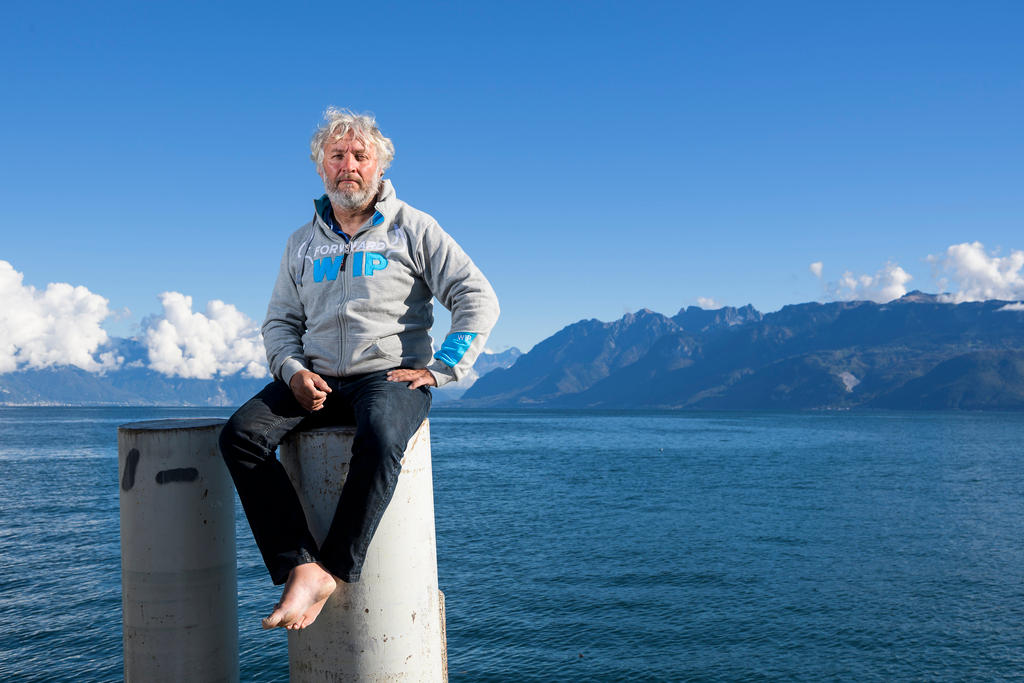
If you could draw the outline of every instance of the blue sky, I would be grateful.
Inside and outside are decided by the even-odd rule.
[[[114,312],[103,324],[114,334],[131,335],[146,316],[160,314],[162,291],[191,295],[197,311],[216,298],[261,321],[287,234],[310,218],[313,198],[323,191],[308,155],[308,140],[328,104],[373,112],[398,149],[390,175],[401,198],[432,214],[463,245],[496,287],[504,312],[489,345],[527,348],[578,318],[614,319],[644,306],[668,314],[699,302],[777,309],[786,304],[854,295],[890,263],[912,277],[904,288],[931,291],[969,287],[949,247],[974,242],[989,267],[1023,248],[1024,5],[1014,2],[403,3],[345,4],[289,3],[34,3],[7,8],[0,30],[5,105],[0,111],[0,257],[38,289],[64,281],[105,297]]]

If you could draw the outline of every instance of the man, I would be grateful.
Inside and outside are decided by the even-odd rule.
[[[330,108],[311,142],[311,155],[327,193],[315,202],[315,217],[289,237],[262,330],[271,371],[276,379],[234,414],[221,433],[220,446],[256,540],[275,585],[286,584],[280,601],[263,621],[264,628],[302,629],[312,623],[339,582],[358,582],[368,546],[394,490],[406,444],[428,413],[431,399],[428,387],[439,386],[466,375],[498,316],[498,302],[489,283],[453,239],[430,216],[400,201],[383,175],[395,155],[393,143],[380,132],[371,116]],[[319,547],[312,537],[296,494],[274,452],[282,438],[292,430],[353,421],[356,427],[349,470],[328,535]],[[435,354],[429,336],[434,295],[452,312],[452,330]]]

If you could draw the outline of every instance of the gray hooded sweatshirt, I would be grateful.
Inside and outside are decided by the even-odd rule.
[[[480,353],[500,311],[492,286],[456,242],[427,214],[398,199],[389,180],[383,180],[375,207],[377,213],[347,242],[326,224],[322,215],[328,203],[326,196],[317,201],[314,219],[294,232],[288,241],[262,330],[271,372],[287,384],[295,373],[304,368],[327,376],[345,376],[398,367],[429,369],[439,386],[464,377]],[[451,313],[451,331],[434,354],[429,330],[433,322],[432,297],[436,297]]]

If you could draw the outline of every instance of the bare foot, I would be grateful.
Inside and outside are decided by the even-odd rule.
[[[262,620],[263,629],[282,627],[294,630],[304,628],[312,623],[320,613],[326,601],[338,586],[333,576],[318,563],[306,563],[298,565],[291,570],[280,601],[269,616]]]

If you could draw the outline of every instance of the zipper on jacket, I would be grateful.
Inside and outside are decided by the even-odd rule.
[[[348,260],[348,255],[346,252],[339,274],[339,279],[341,280],[342,294],[337,310],[339,337],[339,344],[338,369],[337,376],[341,377],[345,375],[346,364],[345,345],[345,322],[343,312],[348,299],[349,291],[348,283],[349,277],[345,270],[346,261]],[[346,243],[346,247],[351,243],[351,239]]]
[[[349,292],[346,270],[346,264],[348,260],[348,248],[352,243],[353,236],[343,235],[336,232],[324,221],[317,211],[314,217],[315,227],[323,231],[329,240],[335,241],[339,240],[343,243],[338,277],[342,289],[341,296],[336,312],[338,335],[338,345],[337,349],[338,359],[336,373],[339,377],[343,376],[346,364],[345,355],[345,331],[343,311]]]
[[[334,237],[342,239],[345,243],[346,248],[343,254],[343,259],[339,271],[339,276],[342,281],[342,296],[337,309],[337,315],[339,335],[339,350],[337,372],[337,376],[342,377],[350,367],[346,354],[344,308],[349,296],[348,275],[343,275],[348,257],[351,252],[347,249],[361,235],[371,231],[385,221],[382,214],[379,221],[373,222],[379,212],[375,212],[374,217],[365,225],[360,228],[355,234],[342,236],[336,233],[324,223],[324,229]]]

